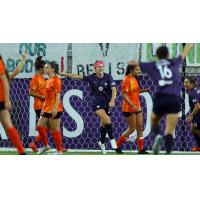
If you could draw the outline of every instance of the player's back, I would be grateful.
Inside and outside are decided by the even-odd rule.
[[[145,63],[141,63],[141,67],[142,71],[146,72],[154,82],[156,84],[157,88],[156,93],[158,93],[170,95],[180,96],[181,90],[181,84],[179,78],[179,69],[181,62],[182,64],[182,58],[180,57],[176,57],[178,58],[170,59],[162,59],[155,62]]]

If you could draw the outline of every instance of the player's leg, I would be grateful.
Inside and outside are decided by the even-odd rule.
[[[44,147],[48,147],[47,130],[48,132],[47,126],[49,119],[43,115],[43,116],[40,117],[38,121],[38,123],[36,129],[38,131],[41,138],[41,141],[44,146]]]
[[[190,132],[194,138],[196,143],[196,147],[194,147],[193,146],[192,151],[200,151],[200,128],[199,128],[197,124],[197,126],[193,123],[191,123],[190,128]]]
[[[140,154],[147,154],[147,152],[143,149],[144,143],[143,133],[142,129],[143,123],[143,117],[142,112],[140,112],[136,114],[136,124],[137,136],[138,152]]]
[[[101,121],[100,134],[100,141],[99,145],[103,154],[106,154],[105,144],[105,140],[107,132],[109,132],[109,134],[112,134],[112,129],[110,117],[107,115],[104,109],[98,109],[100,110],[96,110],[95,114],[99,117]]]
[[[165,140],[164,138],[165,143],[166,153],[169,154],[172,152],[174,144],[174,141],[173,134],[175,130],[178,120],[178,113],[173,113],[175,114],[171,113],[173,114],[168,114],[166,115],[166,119],[165,136]]]
[[[25,154],[24,148],[18,132],[14,126],[13,125],[10,118],[10,112],[9,114],[8,110],[4,109],[0,111],[0,120],[5,131],[8,137],[12,143],[17,149],[18,153],[21,155]]]
[[[59,154],[62,154],[63,150],[62,137],[60,130],[60,117],[56,117],[58,118],[50,119],[49,121],[51,133],[55,144],[56,149]]]
[[[126,121],[127,121],[128,128],[120,137],[117,142],[117,147],[120,148],[121,148],[121,145],[125,142],[127,137],[128,137],[135,131],[136,127],[136,115],[133,113],[129,113],[124,117],[126,117]]]
[[[161,117],[157,115],[153,112],[151,114],[151,132],[155,137],[154,142],[152,147],[154,154],[158,154],[159,153],[162,141],[162,136],[160,134],[159,128],[159,124]]]
[[[29,149],[30,147],[33,151],[34,152],[38,152],[38,142],[39,144],[42,140],[41,135],[39,134],[35,137],[34,141],[29,144]],[[36,116],[36,124],[37,124],[40,117],[41,111],[42,110],[35,110]]]

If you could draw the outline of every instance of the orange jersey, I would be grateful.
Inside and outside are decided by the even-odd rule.
[[[43,112],[50,113],[52,112],[55,104],[56,99],[56,95],[57,93],[61,93],[62,87],[62,83],[61,79],[55,76],[46,81],[45,88],[45,101],[43,107]],[[57,112],[61,112],[63,111],[62,102],[60,101],[59,103]]]
[[[37,94],[43,96],[45,96],[45,84],[46,80],[45,79],[42,75],[38,74],[37,74],[33,76],[30,83],[30,91],[34,91]],[[44,102],[44,100],[39,98],[34,97],[34,108],[35,110],[39,110],[42,109]]]
[[[2,80],[0,80],[0,102],[1,102],[5,101],[5,97],[4,93],[3,84]],[[6,74],[5,73],[5,66],[3,61],[0,57],[0,75]]]
[[[141,111],[140,98],[139,100],[140,90],[139,84],[136,78],[135,78],[130,75],[129,75],[125,77],[122,83],[122,89],[121,89],[123,93],[126,93],[128,97],[133,104],[137,106],[138,110]],[[135,112],[134,108],[126,101],[123,98],[122,105],[122,112]]]

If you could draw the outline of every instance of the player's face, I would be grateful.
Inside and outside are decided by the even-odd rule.
[[[104,66],[105,65],[102,64],[98,65],[98,67],[96,67],[95,72],[98,74],[102,75],[104,72]]]
[[[141,72],[141,70],[140,66],[136,66],[131,73],[133,76],[138,76]]]
[[[192,85],[188,79],[185,79],[184,82],[184,88],[187,90],[189,90],[193,88],[193,83]]]
[[[52,73],[52,69],[50,65],[48,64],[46,64],[44,68],[44,73],[48,75],[48,76]]]

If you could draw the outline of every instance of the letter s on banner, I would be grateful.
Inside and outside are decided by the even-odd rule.
[[[80,135],[83,131],[84,127],[84,122],[82,118],[75,109],[71,106],[70,101],[69,102],[71,96],[77,96],[82,99],[83,99],[83,92],[80,90],[73,89],[66,92],[63,98],[63,106],[65,110],[69,115],[72,119],[74,119],[77,125],[77,126],[76,130],[72,131],[68,131],[64,126],[63,129],[63,135],[70,138],[76,137]]]

